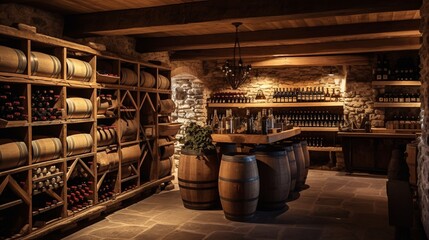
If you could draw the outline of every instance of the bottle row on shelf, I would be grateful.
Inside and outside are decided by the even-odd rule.
[[[388,129],[421,129],[420,117],[418,115],[414,115],[406,114],[406,115],[397,113],[392,116],[391,116],[386,119],[385,126]]]
[[[304,136],[306,137],[300,136],[298,137],[294,137],[290,139],[293,141],[306,141],[309,147],[324,147],[326,146],[326,142],[325,138],[320,136],[316,137],[310,137]]]
[[[396,66],[392,68],[386,56],[381,56],[379,55],[376,60],[376,64],[373,69],[374,80],[379,81],[395,80],[404,81],[411,80],[415,80],[419,79],[419,69],[418,64],[416,65],[411,61],[406,61],[400,60]]]
[[[324,89],[324,87],[308,87],[306,88],[282,88],[284,89],[276,88],[274,91],[273,98],[273,102],[277,103],[304,102],[339,102],[341,95],[339,89],[332,88],[330,93],[328,88]]]
[[[74,213],[79,211],[85,209],[90,206],[93,205],[93,201],[91,197],[93,193],[92,188],[93,182],[91,181],[87,181],[82,179],[81,181],[75,181],[78,182],[74,184],[72,183],[67,186],[67,204],[68,202],[67,208],[69,211],[74,212]]]
[[[13,93],[12,88],[11,90],[11,85],[6,84],[4,85],[0,85],[0,118],[8,120],[23,120],[27,119],[27,114],[25,109],[26,103],[26,96],[21,95]]]
[[[249,109],[246,110],[246,115],[243,117],[241,117],[232,113],[232,109],[227,109],[225,114],[219,116],[216,108],[208,124],[212,126],[214,133],[223,134],[233,134],[237,133],[256,134],[267,134],[271,132],[275,128],[282,130],[286,129],[288,127],[285,122],[281,122],[279,118],[274,117],[272,109],[263,109],[256,114],[251,114]]]
[[[308,87],[306,88],[275,88],[273,93],[272,100],[275,103],[282,103],[305,102],[336,102],[340,101],[341,95],[339,89],[331,88],[330,92],[328,88],[320,87]],[[259,98],[250,97],[246,96],[246,93],[237,91],[238,92],[221,92],[215,93],[208,99],[208,103],[250,103],[254,102]]]
[[[410,102],[420,102],[420,94],[419,92],[413,93],[393,92],[386,92],[384,93],[380,93],[377,98],[377,101],[386,103],[389,102],[399,103]]]
[[[344,123],[344,116],[341,114],[334,113],[327,111],[284,111],[282,112],[277,112],[274,116],[277,122],[285,122],[293,126],[306,127],[338,127]]]

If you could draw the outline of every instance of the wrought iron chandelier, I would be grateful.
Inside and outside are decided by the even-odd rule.
[[[226,81],[231,85],[232,89],[236,89],[247,80],[251,70],[251,65],[244,65],[241,56],[241,52],[240,45],[238,37],[238,28],[243,23],[239,22],[235,22],[231,24],[234,25],[236,29],[235,36],[235,40],[232,63],[228,59],[222,67],[222,70],[225,75]],[[237,52],[238,54],[238,60],[237,57]]]

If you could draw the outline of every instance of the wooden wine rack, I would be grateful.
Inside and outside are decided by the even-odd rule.
[[[26,69],[23,73],[0,72],[0,84],[19,85],[26,98],[28,121],[10,121],[0,120],[0,137],[15,138],[25,143],[28,149],[28,155],[25,165],[5,170],[0,170],[0,214],[5,214],[5,221],[11,225],[0,227],[0,238],[37,238],[66,225],[102,212],[119,202],[149,190],[154,190],[173,179],[171,174],[160,178],[158,174],[160,165],[158,146],[158,106],[161,99],[171,99],[171,90],[158,88],[158,74],[171,79],[169,68],[135,60],[118,57],[112,54],[102,53],[86,46],[40,34],[30,33],[5,26],[0,26],[0,45],[20,49],[28,59]],[[60,102],[63,110],[62,119],[50,121],[31,121],[31,95],[34,88],[54,88],[60,95]],[[129,115],[138,122],[136,138],[123,140],[121,124],[115,124],[117,135],[116,143],[106,146],[97,146],[97,126],[112,124]],[[36,134],[41,135],[42,133],[60,139],[63,147],[59,158],[37,163],[33,161],[32,142]],[[32,75],[30,57],[33,50],[56,56],[61,63],[60,77],[54,78]],[[70,95],[89,99],[93,106],[90,117],[82,119],[67,117],[66,100]],[[75,131],[82,131],[92,136],[93,143],[89,152],[68,156],[66,139]],[[88,62],[93,69],[89,81],[68,80],[66,62],[71,57]],[[74,184],[80,185],[78,179],[84,179],[88,182],[85,196],[90,204],[78,209],[69,210],[67,187]],[[97,114],[98,97],[105,93],[115,95],[117,106],[112,116],[101,116]],[[118,153],[118,164],[102,171],[97,171],[97,152],[107,150]],[[33,194],[33,185],[54,178],[60,177],[63,185],[56,189],[48,189],[40,194]],[[137,75],[138,82],[130,86],[122,84],[120,77],[122,68],[132,69]],[[123,164],[123,149],[137,144],[141,151],[140,156],[132,161]],[[155,86],[151,88],[140,87],[140,73],[143,69],[155,76]],[[99,199],[98,192],[109,177],[108,183],[114,185],[108,199]],[[111,70],[112,75],[100,74],[96,71],[102,62],[107,62],[113,66]],[[37,175],[37,168],[43,169],[54,166],[60,170],[51,175]],[[44,201],[53,202],[50,207],[44,208],[36,205],[40,205],[39,197]],[[148,125],[151,130],[151,135],[147,136]],[[154,116],[148,120],[147,116]]]

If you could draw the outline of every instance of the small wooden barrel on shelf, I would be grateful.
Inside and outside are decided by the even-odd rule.
[[[67,114],[69,119],[74,119],[87,118],[91,117],[93,106],[91,100],[89,99],[77,97],[66,98],[67,108]]]
[[[160,100],[159,107],[159,114],[169,114],[175,111],[176,107],[176,106],[173,100],[171,99],[163,99],[165,100]]]
[[[67,79],[85,81],[85,82],[90,81],[93,72],[92,67],[89,63],[78,59],[72,58],[67,58],[66,62],[67,68]]]
[[[137,138],[137,133],[139,125],[136,118],[132,119],[126,119],[120,118],[122,119],[118,119],[115,124],[116,126],[120,127],[120,131],[121,135],[120,137],[122,142],[135,141]]]
[[[57,158],[61,157],[62,149],[62,144],[60,139],[58,138],[52,138],[42,137],[40,138],[32,141],[33,161],[33,163],[41,162],[49,160],[57,159]]]
[[[186,208],[199,210],[216,208],[219,204],[218,175],[219,177],[219,162],[216,153],[208,154],[204,154],[182,149],[179,162],[178,175],[178,180],[180,192],[183,204]]]
[[[61,71],[61,63],[59,59],[55,56],[39,52],[33,52],[35,51],[31,52],[31,72],[33,76],[43,76],[52,78],[56,78],[60,77]]]
[[[122,163],[126,163],[139,160],[141,155],[141,150],[139,144],[135,144],[135,145],[124,147],[121,149],[122,159]]]
[[[145,71],[140,71],[140,86],[144,88],[153,88],[155,85],[156,84],[155,77],[151,74]]]
[[[17,49],[4,46],[0,46],[0,72],[22,73],[26,70],[27,66],[27,58],[23,51]]]
[[[165,138],[160,138],[158,139],[159,153],[160,158],[163,159],[171,157],[174,153],[175,148],[174,147],[174,142],[169,139],[171,138],[167,137],[163,137]]]
[[[110,126],[106,127],[98,127],[97,130],[97,146],[104,146],[113,144],[117,142],[117,137],[116,130],[114,127]]]
[[[28,149],[24,141],[17,141],[10,139],[0,139],[0,170],[5,170],[25,165],[27,163],[28,153]]]
[[[255,155],[246,155],[242,153],[227,153],[222,155],[219,173],[219,193],[222,207],[226,218],[235,221],[244,221],[249,220],[254,216],[257,207],[260,187],[258,170]]]
[[[118,103],[116,99],[108,98],[101,98],[99,95],[97,98],[97,114],[99,115],[110,116],[115,115],[115,110],[118,106]]]
[[[138,77],[135,71],[128,68],[122,68],[121,71],[121,84],[123,85],[132,86],[136,86],[138,82]]]
[[[93,140],[91,134],[81,133],[80,134],[76,134],[72,135],[66,137],[67,147],[67,156],[69,156],[91,152],[93,144]]]
[[[265,210],[279,210],[285,208],[290,189],[291,181],[290,167],[288,162],[287,153],[284,148],[275,148],[267,146],[259,147],[251,151],[255,155],[257,162],[260,181],[260,191],[258,205],[258,209]]]
[[[170,87],[170,80],[166,77],[164,76],[159,74],[158,77],[158,88],[161,89],[169,89]]]
[[[119,162],[119,155],[117,151],[112,151],[107,150],[103,151],[97,152],[97,160],[98,172],[100,172],[107,171],[107,170],[116,166],[118,166]]]

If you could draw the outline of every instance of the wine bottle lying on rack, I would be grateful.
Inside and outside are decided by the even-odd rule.
[[[90,199],[93,192],[91,189],[92,181],[87,181],[89,182],[82,182],[78,184],[71,184],[71,185],[67,187],[67,194],[68,210],[70,210],[74,212],[79,211],[92,205],[94,201]]]
[[[4,84],[6,85],[0,85],[0,118],[10,121],[24,120],[28,117],[25,110],[25,103],[26,97],[12,92],[10,85]]]
[[[60,97],[60,95],[55,94],[54,90],[51,89],[47,90],[37,90],[33,93],[31,98],[32,116],[32,121],[42,121],[62,119],[62,113],[61,109],[57,108],[56,104]]]

